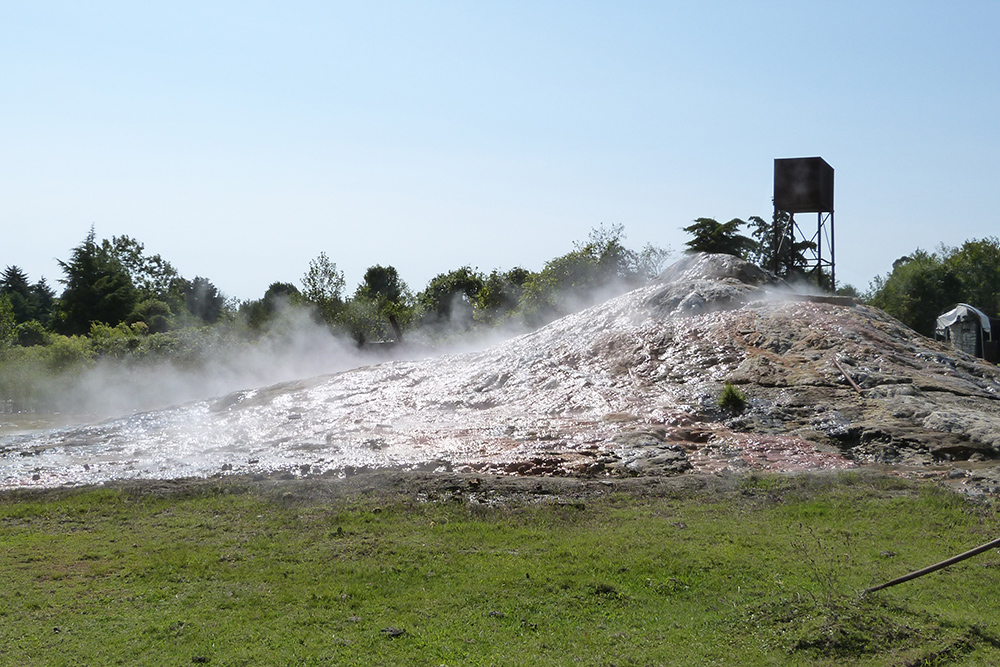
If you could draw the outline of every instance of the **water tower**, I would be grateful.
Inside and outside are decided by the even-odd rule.
[[[835,289],[834,200],[834,169],[820,157],[774,159],[774,191],[775,225],[774,234],[777,239],[800,238],[811,243],[813,248],[807,251],[806,270],[815,275],[819,285]],[[804,233],[795,220],[795,213],[817,213],[817,225],[815,234],[811,236]],[[780,211],[788,214],[787,226],[782,229]],[[829,268],[829,285],[824,285],[824,271]],[[828,249],[829,259],[824,258],[824,248]]]

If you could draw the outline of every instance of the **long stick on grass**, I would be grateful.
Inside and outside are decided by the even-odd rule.
[[[863,590],[863,595],[903,583],[941,569],[989,550],[1000,546],[1000,538],[994,540],[963,553],[922,569],[897,578],[883,584]]]

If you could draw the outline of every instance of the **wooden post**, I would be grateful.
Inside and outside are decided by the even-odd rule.
[[[903,583],[941,569],[989,550],[1000,546],[1000,539],[996,539],[992,541],[936,564],[907,574],[880,585],[866,589],[862,594],[867,594]]]

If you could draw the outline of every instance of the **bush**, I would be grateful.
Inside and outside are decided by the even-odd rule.
[[[15,338],[17,345],[24,347],[29,347],[46,344],[47,339],[47,333],[43,325],[39,322],[35,320],[29,320],[18,325],[15,330]]]
[[[71,336],[57,335],[52,338],[51,343],[44,348],[45,363],[51,372],[58,372],[76,370],[88,365],[93,359],[95,355],[89,339],[84,336]]]
[[[164,301],[156,299],[146,299],[138,304],[133,310],[128,320],[130,324],[144,323],[149,333],[160,333],[168,331],[170,327],[170,319],[172,315],[169,305]]]
[[[736,387],[732,383],[726,382],[718,400],[719,407],[733,414],[740,414],[746,408],[747,404],[746,396]]]

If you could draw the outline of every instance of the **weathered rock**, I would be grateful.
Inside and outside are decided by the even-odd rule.
[[[684,447],[679,444],[666,442],[667,430],[661,427],[620,433],[612,438],[612,443],[620,449],[617,461],[607,464],[606,469],[619,474],[632,475],[654,475],[675,474],[688,471],[693,467],[687,457]]]
[[[647,299],[645,306],[655,315],[663,317],[675,315],[693,315],[738,307],[756,296],[762,296],[761,286],[777,282],[773,276],[755,266],[730,255],[692,254],[674,264],[658,276],[659,287]]]

